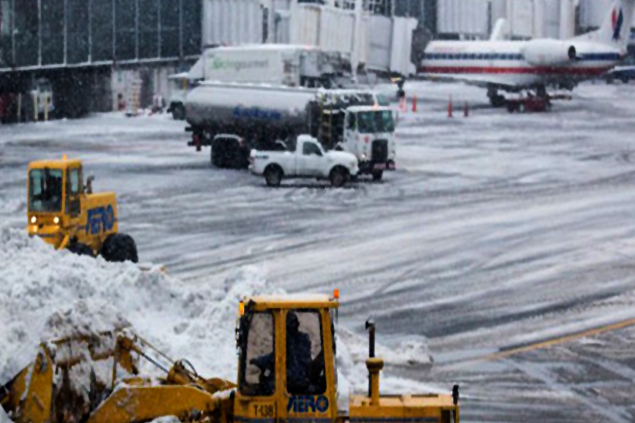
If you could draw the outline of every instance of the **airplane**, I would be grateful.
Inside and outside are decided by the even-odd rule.
[[[492,107],[503,107],[506,103],[506,99],[499,91],[511,92],[532,91],[540,98],[548,100],[547,87],[554,87],[571,90],[581,81],[595,78],[614,68],[626,57],[628,44],[635,5],[635,0],[615,0],[601,27],[597,30],[568,40],[546,39],[534,39],[527,41],[501,41],[504,22],[498,21],[489,41],[433,41],[427,46],[417,75],[425,79],[461,81],[486,88]]]

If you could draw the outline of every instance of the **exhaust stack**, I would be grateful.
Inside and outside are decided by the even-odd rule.
[[[369,332],[369,357],[366,361],[367,368],[369,372],[369,391],[368,395],[371,400],[371,405],[375,406],[379,405],[380,400],[379,385],[379,372],[383,369],[384,363],[383,359],[375,357],[375,324],[370,318],[366,323],[365,327]]]

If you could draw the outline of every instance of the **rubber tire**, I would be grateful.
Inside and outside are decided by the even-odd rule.
[[[491,106],[494,108],[500,108],[505,106],[506,102],[506,98],[502,95],[497,94],[497,95],[489,97]]]
[[[330,183],[333,188],[340,188],[345,186],[347,182],[349,177],[349,173],[341,167],[336,167],[330,172],[329,177]]]
[[[68,247],[68,251],[72,252],[74,254],[81,256],[89,256],[94,258],[95,256],[94,252],[93,251],[90,247],[85,244],[81,243],[74,243]]]
[[[628,84],[629,82],[629,78],[625,77],[621,78],[622,83],[624,84]]]
[[[372,179],[375,181],[381,181],[383,177],[383,171],[373,171],[372,174]]]
[[[271,166],[267,167],[264,173],[265,183],[266,181],[267,186],[272,187],[279,187],[281,184],[283,173],[281,169],[277,166]]]
[[[210,159],[212,166],[219,168],[223,168],[222,167],[221,161],[217,150],[217,154],[214,154],[214,146],[213,143],[210,149]]]
[[[181,104],[177,104],[173,106],[172,111],[172,116],[174,120],[184,120],[185,118],[185,113],[184,106]]]
[[[107,261],[112,262],[121,262],[130,261],[134,263],[138,263],[138,254],[136,245],[132,237],[126,234],[120,233],[109,235],[104,242],[101,253],[102,257]]]
[[[510,102],[510,103],[507,104],[507,109],[510,114],[513,114],[515,112],[515,108],[514,104]]]

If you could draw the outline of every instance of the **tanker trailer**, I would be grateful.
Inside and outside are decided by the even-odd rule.
[[[317,138],[327,150],[333,149],[347,151],[359,158],[361,173],[372,174],[375,179],[381,179],[384,170],[395,170],[395,127],[393,113],[386,105],[386,100],[367,90],[334,90],[298,88],[249,84],[233,84],[204,82],[188,95],[185,108],[187,121],[190,125],[186,130],[192,133],[192,140],[187,143],[201,151],[203,146],[211,146],[211,162],[216,166],[246,168],[251,149],[262,151],[280,150],[292,146],[298,135],[307,134]]]

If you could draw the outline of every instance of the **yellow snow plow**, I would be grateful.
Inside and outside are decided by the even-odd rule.
[[[121,423],[146,422],[164,416],[173,416],[182,422],[214,422],[218,423],[331,422],[369,423],[380,422],[459,423],[458,385],[454,387],[452,394],[435,394],[384,396],[379,393],[379,375],[384,361],[374,356],[374,323],[367,324],[370,334],[370,356],[366,362],[369,373],[369,391],[367,395],[354,395],[349,398],[348,414],[337,409],[337,375],[335,365],[334,321],[339,304],[337,299],[322,295],[300,296],[255,296],[240,303],[236,339],[239,360],[237,384],[222,379],[205,379],[185,360],[174,362],[170,369],[164,368],[150,351],[166,360],[170,359],[127,329],[89,336],[80,335],[42,344],[34,361],[0,389],[0,404],[15,423]],[[143,358],[166,372],[162,378],[150,378],[139,375],[139,363]]]
[[[27,230],[30,236],[38,236],[59,250],[67,249],[78,254],[94,256],[100,253],[107,261],[122,262],[128,260],[136,263],[138,259],[136,244],[131,236],[118,232],[117,207],[115,194],[111,192],[103,193],[92,193],[92,177],[88,177],[84,183],[82,162],[78,160],[68,160],[65,155],[62,160],[40,161],[30,163],[28,169]]]

